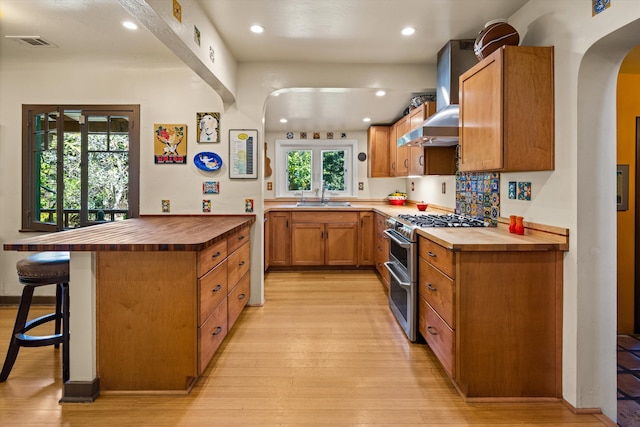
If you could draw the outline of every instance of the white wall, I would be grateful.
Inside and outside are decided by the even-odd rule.
[[[397,189],[401,191],[406,191],[406,183],[404,178],[368,178],[367,175],[367,160],[357,162],[358,169],[357,173],[356,188],[358,182],[364,182],[364,189],[357,192],[357,198],[365,200],[383,200],[391,192]],[[276,185],[275,172],[277,161],[275,154],[275,140],[286,140],[286,133],[271,132],[266,134],[267,150],[267,155],[271,161],[271,167],[275,174],[270,177],[265,179],[265,186],[264,195],[265,199],[271,199],[275,198]],[[332,132],[336,135],[340,135],[340,132],[346,132],[348,139],[356,139],[358,143],[357,153],[363,152],[367,153],[367,132],[361,131],[356,131],[336,130],[333,129],[320,131],[321,136],[326,134],[327,131]],[[292,130],[297,135],[302,131],[312,135],[313,131],[304,130]],[[267,182],[272,182],[273,186],[271,191],[267,190]]]
[[[161,214],[161,199],[171,200],[171,214],[202,214],[202,199],[212,199],[212,213],[244,213],[244,198],[254,198],[257,220],[252,232],[252,304],[262,303],[262,195],[258,180],[230,180],[228,170],[228,129],[233,128],[258,128],[259,124],[248,119],[232,109],[224,112],[220,97],[194,73],[178,60],[170,66],[149,62],[139,62],[132,66],[97,62],[69,63],[47,63],[46,67],[9,62],[2,59],[0,70],[0,172],[0,242],[13,241],[33,234],[20,233],[21,201],[21,104],[140,104],[141,165],[140,170],[140,214]],[[154,123],[187,123],[187,165],[155,165],[153,158],[153,127]],[[200,144],[196,142],[196,112],[221,111],[221,144]],[[0,295],[18,295],[22,292],[15,271],[15,263],[24,253],[3,250],[0,254]],[[193,156],[200,151],[214,151],[223,158],[223,167],[215,172],[202,172],[193,165]],[[209,180],[220,181],[220,195],[202,195],[202,182]]]

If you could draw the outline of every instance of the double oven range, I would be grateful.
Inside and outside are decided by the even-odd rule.
[[[384,264],[389,272],[389,305],[391,310],[410,341],[414,342],[417,338],[418,258],[418,243],[417,232],[419,228],[442,227],[486,227],[488,223],[480,220],[453,214],[438,215],[434,214],[403,215],[387,218],[385,234],[389,239],[389,254],[388,261]]]

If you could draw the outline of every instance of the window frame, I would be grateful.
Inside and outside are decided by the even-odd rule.
[[[311,191],[303,193],[305,197],[320,197],[320,188],[322,176],[322,171],[314,170],[314,162],[321,162],[321,152],[328,150],[345,150],[345,191],[341,192],[330,190],[325,190],[325,196],[337,198],[352,198],[357,196],[357,155],[358,141],[353,139],[335,140],[296,140],[292,139],[288,140],[275,140],[275,194],[275,198],[283,198],[302,197],[303,195],[300,191],[287,191],[287,152],[293,150],[312,150]],[[318,192],[316,196],[316,188]]]
[[[82,114],[125,115],[129,116],[129,148],[128,152],[129,184],[129,192],[127,218],[134,218],[139,216],[140,149],[140,106],[136,104],[97,105],[89,104],[76,105],[34,104],[22,104],[22,203],[21,231],[40,231],[51,232],[64,230],[65,220],[63,201],[63,193],[58,192],[57,203],[57,215],[55,223],[46,223],[35,220],[36,204],[36,169],[35,146],[36,142],[31,129],[33,118],[35,114],[57,112],[57,122],[56,126],[58,154],[57,182],[58,187],[65,184],[62,177],[63,169],[63,160],[60,156],[64,140],[63,112],[69,110],[81,111]],[[95,224],[95,222],[81,220],[81,227]],[[81,201],[81,212],[86,213],[86,199]],[[86,155],[86,146],[82,146],[82,154]]]

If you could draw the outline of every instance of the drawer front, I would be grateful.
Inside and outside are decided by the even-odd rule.
[[[250,268],[250,244],[246,243],[228,256],[228,286],[233,288],[244,274],[248,272]]]
[[[429,240],[421,237],[419,240],[419,255],[423,258],[450,277],[455,279],[454,257],[454,253],[451,251]]]
[[[227,240],[222,240],[206,248],[198,253],[198,269],[197,276],[201,277],[227,257]]]
[[[227,280],[228,269],[226,260],[198,280],[199,284],[199,292],[200,296],[199,305],[200,308],[199,313],[198,325],[202,325],[225,297],[228,293]]]
[[[250,240],[250,226],[245,226],[238,230],[228,236],[227,241],[228,248],[227,251],[229,254],[233,252],[246,242]]]
[[[308,211],[306,212],[292,212],[291,217],[292,222],[330,223],[358,223],[359,219],[359,213],[354,211],[329,212],[325,211],[319,212],[314,212]]]
[[[199,329],[199,338],[198,342],[199,356],[199,362],[198,373],[202,374],[206,368],[209,362],[226,336],[228,330],[227,325],[227,301],[225,298],[203,325]]]
[[[235,322],[246,305],[250,296],[250,274],[248,273],[243,276],[235,287],[229,293],[227,301],[228,301],[228,328],[230,331]]]
[[[386,218],[385,216],[378,213],[376,213],[375,218],[376,228],[384,230],[386,227],[386,223],[385,225]]]
[[[419,262],[419,293],[435,310],[449,326],[451,329],[455,329],[455,314],[454,310],[455,292],[455,282],[447,276],[435,268],[424,259],[420,257]]]
[[[425,338],[427,343],[439,360],[443,367],[450,377],[455,378],[454,365],[455,350],[454,345],[454,333],[430,306],[426,302],[426,317]]]

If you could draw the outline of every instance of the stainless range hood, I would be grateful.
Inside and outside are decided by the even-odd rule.
[[[450,146],[458,143],[459,127],[459,76],[478,62],[474,52],[474,39],[463,39],[461,40],[451,40],[438,52],[437,61],[437,96],[436,100],[437,112],[426,120],[422,125],[410,131],[398,139],[397,145],[422,146]]]

